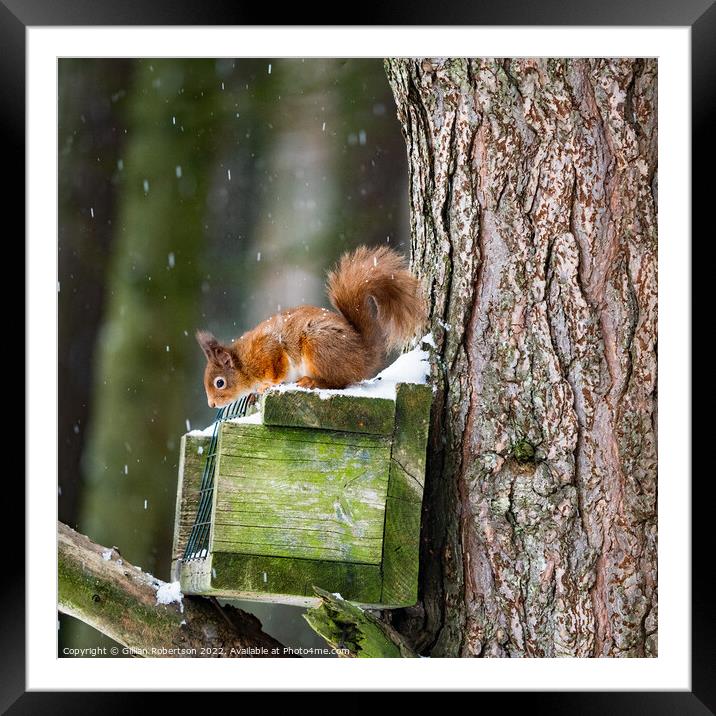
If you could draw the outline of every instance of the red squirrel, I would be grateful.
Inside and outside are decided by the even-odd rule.
[[[209,332],[197,330],[196,337],[207,358],[204,383],[209,407],[221,407],[249,393],[261,393],[271,385],[293,382],[304,388],[342,388],[375,375],[390,350],[399,346],[413,336],[424,320],[425,308],[417,279],[408,272],[403,257],[387,247],[369,248],[364,246],[342,256],[337,265],[328,275],[327,290],[330,302],[338,311],[304,305],[277,313],[229,344],[222,344]]]

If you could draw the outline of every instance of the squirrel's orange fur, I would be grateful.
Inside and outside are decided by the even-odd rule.
[[[294,381],[306,388],[343,388],[358,381],[373,377],[384,361],[387,351],[411,338],[424,320],[424,306],[417,279],[409,273],[401,256],[386,247],[373,248],[361,247],[342,257],[335,269],[329,272],[327,286],[330,301],[338,312],[311,306],[300,306],[272,316],[228,345],[221,344],[208,332],[198,330],[196,337],[207,358],[204,381],[209,407],[220,407],[250,392],[261,392],[271,385]]]

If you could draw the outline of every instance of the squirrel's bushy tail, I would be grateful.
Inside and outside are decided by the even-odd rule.
[[[398,347],[413,336],[424,320],[425,309],[418,281],[408,270],[402,256],[387,247],[370,248],[363,246],[350,253],[344,254],[335,268],[328,275],[328,294],[331,302],[358,331],[369,347],[390,349]]]

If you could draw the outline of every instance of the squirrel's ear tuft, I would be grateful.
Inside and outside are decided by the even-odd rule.
[[[208,360],[214,360],[214,349],[220,346],[216,338],[209,331],[197,330],[195,334],[196,339]]]
[[[233,366],[233,358],[230,352],[218,342],[216,338],[209,331],[196,331],[196,338],[204,353],[208,360],[216,365],[228,368]]]

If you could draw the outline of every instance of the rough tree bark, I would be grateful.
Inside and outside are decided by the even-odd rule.
[[[439,360],[424,512],[420,607],[393,616],[393,623],[419,652],[440,656],[655,656],[657,644],[656,389],[657,296],[656,141],[657,62],[650,59],[518,59],[396,59],[385,62],[408,148],[413,264],[430,298],[430,326],[437,341]]]

